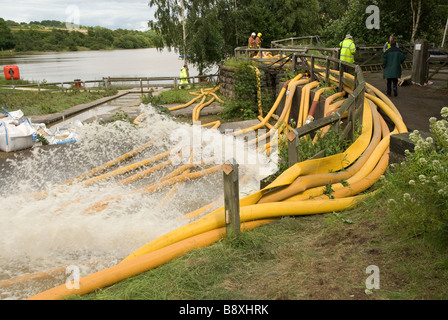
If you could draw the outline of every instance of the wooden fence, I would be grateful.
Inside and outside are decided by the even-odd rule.
[[[54,82],[49,83],[43,82],[28,84],[15,84],[12,81],[11,85],[0,85],[0,88],[10,89],[14,89],[18,88],[36,90],[39,92],[42,90],[56,90],[65,91],[74,88],[88,88],[91,84],[90,88],[111,88],[115,87],[126,88],[138,88],[142,93],[146,87],[146,89],[158,87],[165,88],[171,88],[178,89],[180,86],[180,80],[184,79],[188,79],[190,87],[194,87],[201,83],[217,83],[218,79],[218,75],[212,74],[214,75],[207,75],[195,76],[186,78],[174,77],[104,77],[98,80],[85,80],[75,79],[74,81]]]
[[[338,89],[341,93],[345,85],[352,87],[353,91],[348,97],[337,112],[304,125],[289,132],[287,137],[288,139],[288,150],[289,166],[308,159],[300,159],[298,150],[301,136],[302,137],[331,124],[336,132],[342,129],[341,142],[347,138],[353,140],[355,136],[356,125],[362,125],[362,115],[366,85],[362,69],[359,65],[344,62],[334,58],[326,56],[309,54],[294,54],[293,59],[293,70],[307,68],[310,75],[310,81],[318,80],[325,83],[330,83],[331,79],[336,80],[339,84]],[[343,76],[344,67],[347,68],[348,72],[354,75],[354,79],[351,80]],[[343,129],[341,118],[347,111],[348,115],[347,119]],[[312,157],[313,158],[325,157],[325,149]],[[334,64],[338,66],[337,70],[331,69]]]

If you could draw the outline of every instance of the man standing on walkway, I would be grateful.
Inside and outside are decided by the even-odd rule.
[[[354,63],[354,55],[356,51],[356,47],[353,38],[350,34],[347,34],[345,38],[341,43],[340,41],[340,60],[351,63]],[[348,68],[344,66],[344,72],[348,72]]]
[[[398,95],[397,89],[398,83],[398,78],[400,78],[402,73],[401,65],[405,59],[405,55],[401,51],[396,45],[396,42],[393,38],[390,43],[390,48],[384,53],[383,58],[383,78],[387,80],[387,90],[386,92],[388,96],[391,96],[392,88],[392,84],[393,86],[394,97]]]

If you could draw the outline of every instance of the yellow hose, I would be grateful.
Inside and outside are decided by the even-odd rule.
[[[142,273],[155,268],[167,262],[179,257],[192,250],[210,245],[225,237],[225,228],[221,228],[212,230],[166,247],[159,250],[129,261],[86,276],[79,279],[79,289],[74,288],[70,289],[64,284],[40,293],[29,298],[26,300],[60,300],[75,295],[83,295],[91,292],[95,290],[109,286],[117,282]],[[275,219],[267,219],[263,220],[248,222],[241,225],[241,232],[253,229],[262,225],[275,221]]]
[[[263,121],[256,125],[251,127],[240,130],[234,133],[234,135],[238,135],[243,134],[249,131],[256,130],[264,126],[267,121],[271,118],[278,107],[284,95],[290,88],[292,84],[293,83],[299,80],[303,77],[303,74],[298,74],[298,75],[288,82],[287,85],[283,86],[274,104],[267,115],[264,117]]]
[[[245,222],[254,220],[286,216],[291,215],[305,215],[318,214],[344,210],[352,207],[366,196],[362,196],[350,197],[340,199],[305,201],[300,201],[293,203],[277,202],[244,206],[240,208],[240,222]],[[138,249],[125,258],[120,264],[178,242],[208,231],[220,228],[225,225],[224,211],[220,208],[200,219],[172,231],[152,241]]]
[[[373,115],[374,129],[374,133],[369,145],[363,153],[357,160],[357,161],[346,169],[336,172],[331,172],[312,175],[307,175],[299,176],[296,180],[286,187],[265,194],[257,203],[262,203],[280,201],[284,200],[294,195],[299,194],[310,188],[338,182],[351,176],[363,167],[368,159],[374,151],[381,138],[380,121],[378,112],[370,104],[370,109]]]

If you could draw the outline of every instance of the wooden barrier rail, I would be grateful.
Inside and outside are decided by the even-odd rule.
[[[348,118],[347,123],[341,135],[341,141],[347,138],[354,140],[356,123],[362,125],[362,114],[366,85],[362,69],[359,65],[346,62],[326,56],[305,54],[294,54],[293,59],[293,73],[298,67],[307,69],[310,75],[310,81],[318,80],[324,83],[331,83],[330,75],[333,79],[337,79],[339,93],[343,90],[345,85],[353,87],[353,91],[348,97],[337,112],[325,117],[304,125],[289,132],[288,137],[288,154],[290,166],[298,162],[306,160],[307,159],[300,159],[298,151],[300,138],[330,124],[337,133],[340,129],[341,119],[343,114],[348,112]],[[344,76],[344,69],[349,72],[354,74],[353,81]],[[339,68],[333,71],[330,66],[336,64]],[[321,157],[325,154],[318,154],[313,157]],[[326,62],[317,64],[318,61]]]
[[[49,83],[45,82],[26,84],[22,84],[0,85],[0,88],[12,89],[19,88],[32,88],[36,89],[40,92],[41,90],[52,90],[44,88],[54,86],[60,87],[55,90],[67,90],[66,86],[75,87],[81,87],[87,88],[87,84],[92,84],[96,83],[98,88],[108,88],[112,87],[113,83],[127,83],[132,82],[137,83],[143,93],[143,87],[151,88],[152,87],[158,87],[178,89],[180,80],[184,79],[188,79],[191,86],[193,87],[197,84],[203,82],[216,83],[218,76],[214,74],[212,75],[206,75],[194,76],[186,78],[174,77],[104,77],[98,80],[80,80],[57,82],[53,82]],[[142,85],[146,81],[146,86]]]

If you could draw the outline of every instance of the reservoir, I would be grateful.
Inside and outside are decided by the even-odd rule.
[[[0,56],[0,66],[11,65],[18,65],[21,79],[38,82],[45,81],[49,83],[56,82],[68,82],[79,78],[83,81],[90,80],[100,80],[104,77],[175,77],[179,76],[183,63],[178,54],[167,49],[159,50],[152,48],[144,49],[116,50],[65,52],[56,52],[29,54],[17,54],[9,56]],[[198,76],[198,70],[194,66],[189,65],[190,76]],[[208,74],[213,73],[217,69],[204,73]]]

